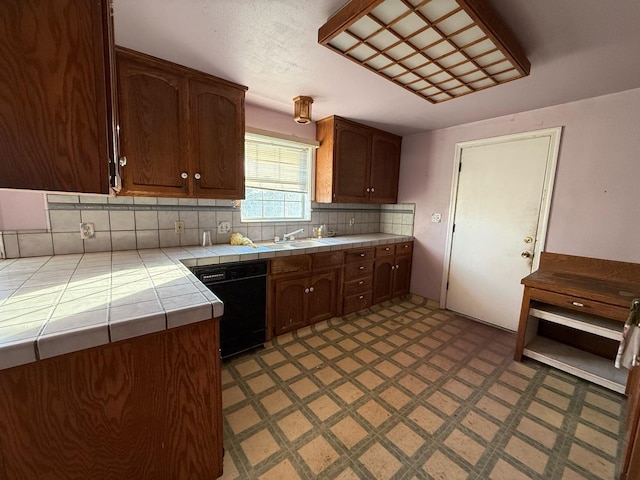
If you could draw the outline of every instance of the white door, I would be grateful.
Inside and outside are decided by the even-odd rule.
[[[543,247],[560,129],[553,129],[458,145],[457,162],[460,166],[455,190],[450,227],[450,243],[448,270],[445,274],[443,289],[446,309],[513,331],[517,330],[523,288],[520,283],[521,279],[531,273],[534,261]]]

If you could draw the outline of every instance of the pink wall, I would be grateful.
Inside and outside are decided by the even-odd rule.
[[[295,122],[293,118],[293,103],[291,115],[287,115],[282,113],[256,106],[248,104],[246,106],[246,125],[253,127],[289,135],[311,139],[315,140],[316,133],[315,122],[305,125],[301,125]]]
[[[640,263],[640,136],[637,129],[640,124],[640,88],[624,92],[460,126],[404,137],[401,166],[399,203],[417,203],[414,233],[416,237],[411,292],[438,300],[440,295],[455,146],[459,142],[559,126],[563,127],[546,247],[546,251]],[[443,213],[443,223],[430,223],[430,217],[433,212]]]

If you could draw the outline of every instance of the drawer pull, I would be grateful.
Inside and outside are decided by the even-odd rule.
[[[366,268],[364,266],[360,266],[359,269],[359,270],[363,270]]]
[[[403,248],[409,248],[409,245],[404,245]]]
[[[391,249],[388,247],[387,247],[383,250],[388,251]]]
[[[585,306],[584,304],[579,302],[574,301],[573,300],[572,305],[579,307],[583,307]]]
[[[364,300],[364,296],[362,295],[361,294],[358,298],[362,300],[363,298]]]
[[[360,285],[364,284],[364,280],[363,282],[362,280],[357,283]]]
[[[365,253],[361,253],[360,255],[361,257],[365,257],[367,255]]]

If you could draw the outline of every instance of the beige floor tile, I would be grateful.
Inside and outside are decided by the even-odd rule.
[[[304,378],[290,385],[290,387],[298,397],[302,399],[318,391],[319,387],[308,378]]]
[[[439,480],[464,480],[469,478],[469,474],[461,467],[440,451],[436,451],[425,463],[422,468],[426,472],[433,478]]]
[[[268,353],[263,354],[262,357],[263,361],[268,365],[272,366],[286,360],[286,357],[280,352],[276,350],[277,351],[272,351]]]
[[[319,365],[323,364],[324,362],[319,357],[314,354],[309,354],[297,360],[308,370],[312,370]]]
[[[351,404],[365,394],[360,389],[350,382],[347,382],[333,389],[334,393],[336,393],[346,404]]]
[[[431,382],[435,382],[442,377],[444,373],[439,369],[429,364],[422,364],[415,369],[414,372],[419,375],[423,378]]]
[[[293,357],[297,357],[307,352],[308,351],[306,347],[301,343],[297,342],[291,344],[284,347],[284,350],[288,353]]]
[[[599,427],[615,434],[619,433],[619,419],[599,412],[596,410],[584,405],[581,411],[580,419],[591,423]]]
[[[386,336],[386,340],[397,347],[400,347],[407,344],[409,341],[408,339],[403,337],[399,335],[391,335],[387,337]]]
[[[261,368],[259,364],[253,359],[252,359],[236,365],[235,366],[236,370],[243,376],[248,376],[260,370]]]
[[[275,369],[275,372],[281,380],[285,381],[290,379],[302,373],[295,365],[291,364],[285,364]]]
[[[326,420],[340,411],[340,407],[332,400],[328,396],[324,395],[315,400],[308,404],[308,406],[317,417],[322,421]]]
[[[573,444],[570,449],[569,456],[569,460],[583,468],[587,471],[603,479],[614,479],[615,466],[614,464],[591,451],[586,449],[579,445]]]
[[[291,464],[289,460],[284,460],[268,471],[264,474],[259,477],[259,480],[302,480],[295,470]]]
[[[233,383],[234,380],[232,375],[227,368],[222,368],[221,375],[221,382],[222,386],[229,385],[227,384]]]
[[[227,388],[223,389],[222,394],[222,400],[223,408],[227,408],[236,404],[246,399],[246,396],[242,390],[237,386],[232,386]]]
[[[479,460],[485,451],[485,447],[480,444],[467,435],[463,433],[460,430],[456,429],[445,439],[444,444],[472,465],[476,465]]]
[[[355,355],[366,364],[371,363],[376,360],[381,356],[377,353],[365,348],[356,352]]]
[[[413,375],[406,375],[400,379],[397,383],[402,386],[415,395],[419,395],[421,393],[427,388],[427,384]]]
[[[539,419],[557,428],[560,428],[562,424],[564,419],[564,415],[538,402],[533,401],[527,410],[528,413],[535,416]]]
[[[328,329],[330,330],[326,330],[323,332],[323,336],[334,342],[335,342],[340,339],[344,336],[344,334],[338,330],[332,329]]]
[[[351,351],[359,347],[360,345],[359,343],[350,338],[346,338],[337,343],[341,348],[347,351]]]
[[[279,427],[289,440],[292,441],[296,439],[313,428],[312,424],[304,415],[301,411],[296,411],[279,420],[277,423]]]
[[[531,478],[529,475],[524,473],[508,463],[502,459],[499,459],[496,463],[490,474],[490,480],[530,480]]]
[[[342,378],[342,376],[337,370],[330,366],[328,366],[314,372],[314,376],[317,378],[325,385],[329,385]]]
[[[446,415],[451,415],[460,407],[460,403],[449,396],[444,394],[440,392],[436,392],[427,399],[428,403]]]
[[[260,462],[279,451],[279,446],[269,431],[265,429],[247,439],[241,442],[240,444],[251,466],[255,466]]]
[[[557,438],[557,434],[542,424],[535,422],[525,417],[520,422],[517,427],[517,431],[536,441],[545,447],[549,449],[553,448]]]
[[[388,343],[384,341],[379,341],[372,344],[371,347],[373,349],[380,354],[385,355],[386,355],[393,351],[394,347]]]
[[[322,472],[339,458],[339,455],[323,437],[317,437],[298,450],[298,452],[312,472],[316,475],[318,475]]]
[[[403,423],[399,423],[385,435],[390,440],[405,454],[410,457],[424,445],[425,441],[422,437],[413,431]]]
[[[374,366],[374,368],[381,373],[387,377],[392,378],[396,376],[401,370],[401,369],[392,363],[387,360],[385,360]]]
[[[427,361],[428,363],[437,367],[445,371],[448,371],[453,368],[456,364],[455,362],[442,355],[436,355]]]
[[[558,394],[548,389],[544,388],[540,388],[536,394],[537,398],[555,407],[566,411],[569,407],[570,399],[563,395]]]
[[[576,430],[575,437],[581,440],[595,448],[611,456],[615,456],[618,445],[617,438],[613,438],[601,433],[594,429],[583,424],[578,424]]]
[[[502,384],[496,383],[489,388],[488,392],[497,398],[511,405],[515,405],[519,401],[521,397],[521,393],[511,389]]]
[[[499,426],[475,412],[471,410],[465,417],[461,423],[470,430],[487,441],[492,441],[496,434],[500,428]]]
[[[434,413],[422,406],[419,406],[408,415],[408,418],[430,434],[434,434],[444,423],[443,419]]]
[[[521,362],[517,362],[513,361],[509,366],[509,370],[529,378],[533,378],[537,372],[537,370]]]
[[[469,351],[458,348],[454,346],[448,346],[441,352],[446,356],[452,359],[457,361],[461,361],[469,355]]]
[[[474,358],[469,362],[469,366],[487,375],[491,374],[495,370],[496,366],[482,360],[478,358]]]
[[[371,400],[356,410],[358,414],[360,414],[370,424],[374,427],[378,427],[379,426],[391,417],[391,413],[385,409],[382,405],[376,401]]]
[[[519,390],[520,392],[524,392],[529,386],[529,380],[518,375],[516,375],[508,371],[506,371],[501,374],[499,378],[502,383],[506,385],[515,390]]]
[[[405,405],[411,400],[411,398],[393,386],[392,386],[380,393],[380,397],[395,408],[397,410],[401,409]]]
[[[427,356],[430,352],[431,351],[415,343],[411,343],[410,345],[406,347],[406,351],[410,353],[414,356],[419,359],[422,359]]]
[[[528,444],[516,437],[512,437],[508,442],[505,448],[505,452],[513,457],[539,474],[543,473],[549,459],[547,454],[529,444]]]
[[[273,415],[288,407],[292,405],[292,402],[282,390],[278,390],[273,393],[264,397],[260,401],[269,414]]]
[[[588,480],[587,477],[586,477],[579,473],[569,467],[566,467],[563,473],[561,480]]]
[[[477,408],[486,413],[492,417],[500,421],[505,421],[511,412],[511,409],[484,395],[476,404]]]
[[[609,413],[609,414],[618,416],[621,412],[621,404],[610,399],[604,396],[591,392],[587,392],[585,398],[585,402],[591,405],[599,408]]]
[[[451,379],[444,385],[444,389],[462,399],[466,399],[474,393],[474,390],[470,388],[464,384],[454,379]]]
[[[333,345],[329,345],[329,346],[323,348],[319,350],[320,354],[327,359],[331,360],[341,355],[342,355],[342,351],[334,346]]]
[[[453,335],[450,334],[442,330],[437,330],[432,333],[432,336],[446,343],[453,341]]]
[[[376,443],[368,450],[357,459],[360,461],[376,480],[387,480],[392,478],[395,473],[399,470],[402,465],[398,459],[394,457],[391,453],[378,443]]]
[[[375,340],[375,337],[365,332],[360,332],[354,336],[354,338],[365,344],[369,343],[374,340]]]
[[[379,326],[375,326],[375,327],[370,328],[366,331],[370,334],[376,337],[386,337],[389,332],[386,328],[383,328]]]
[[[257,377],[247,380],[247,384],[256,395],[274,386],[276,384],[271,377],[266,373],[262,374]]]
[[[231,455],[226,454],[223,458],[223,475],[217,480],[235,480],[240,478],[240,474]]]
[[[316,335],[317,336],[313,336],[306,338],[302,339],[307,345],[316,350],[326,344],[326,340],[325,339],[321,337]]]
[[[335,480],[362,480],[360,476],[359,476],[349,467],[343,471],[336,477],[335,476]]]
[[[257,424],[261,421],[260,417],[252,406],[248,405],[226,416],[228,422],[231,428],[236,434],[242,432],[251,427]]]
[[[334,425],[331,430],[342,443],[349,449],[353,448],[354,446],[368,435],[367,431],[356,421],[350,417],[346,417]]]
[[[399,364],[405,366],[403,367],[408,367],[412,365],[417,362],[417,358],[402,351],[392,355],[392,359]]]
[[[356,380],[370,390],[374,390],[374,389],[385,381],[380,377],[374,373],[370,371],[365,371],[356,377]]]
[[[466,368],[461,370],[457,373],[457,377],[475,386],[480,386],[486,381],[486,377]]]
[[[346,357],[336,362],[337,366],[348,374],[353,372],[358,369],[362,367],[361,363],[351,357]]]

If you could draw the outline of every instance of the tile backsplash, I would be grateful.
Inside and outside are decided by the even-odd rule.
[[[311,222],[241,222],[240,211],[231,200],[160,198],[152,197],[115,197],[47,194],[49,228],[45,230],[0,231],[0,258],[31,257],[35,256],[200,245],[205,231],[210,232],[212,244],[228,244],[231,233],[238,232],[256,241],[267,241],[299,228],[306,229],[298,238],[311,236],[313,227],[324,224],[338,235],[370,233],[386,233],[412,235],[416,204],[377,205],[355,204],[312,204]],[[82,240],[79,227],[82,222],[93,223],[95,232],[94,238]],[[219,222],[230,222],[231,228],[230,233],[218,233]],[[180,234],[175,233],[175,221],[184,221],[184,232]]]

